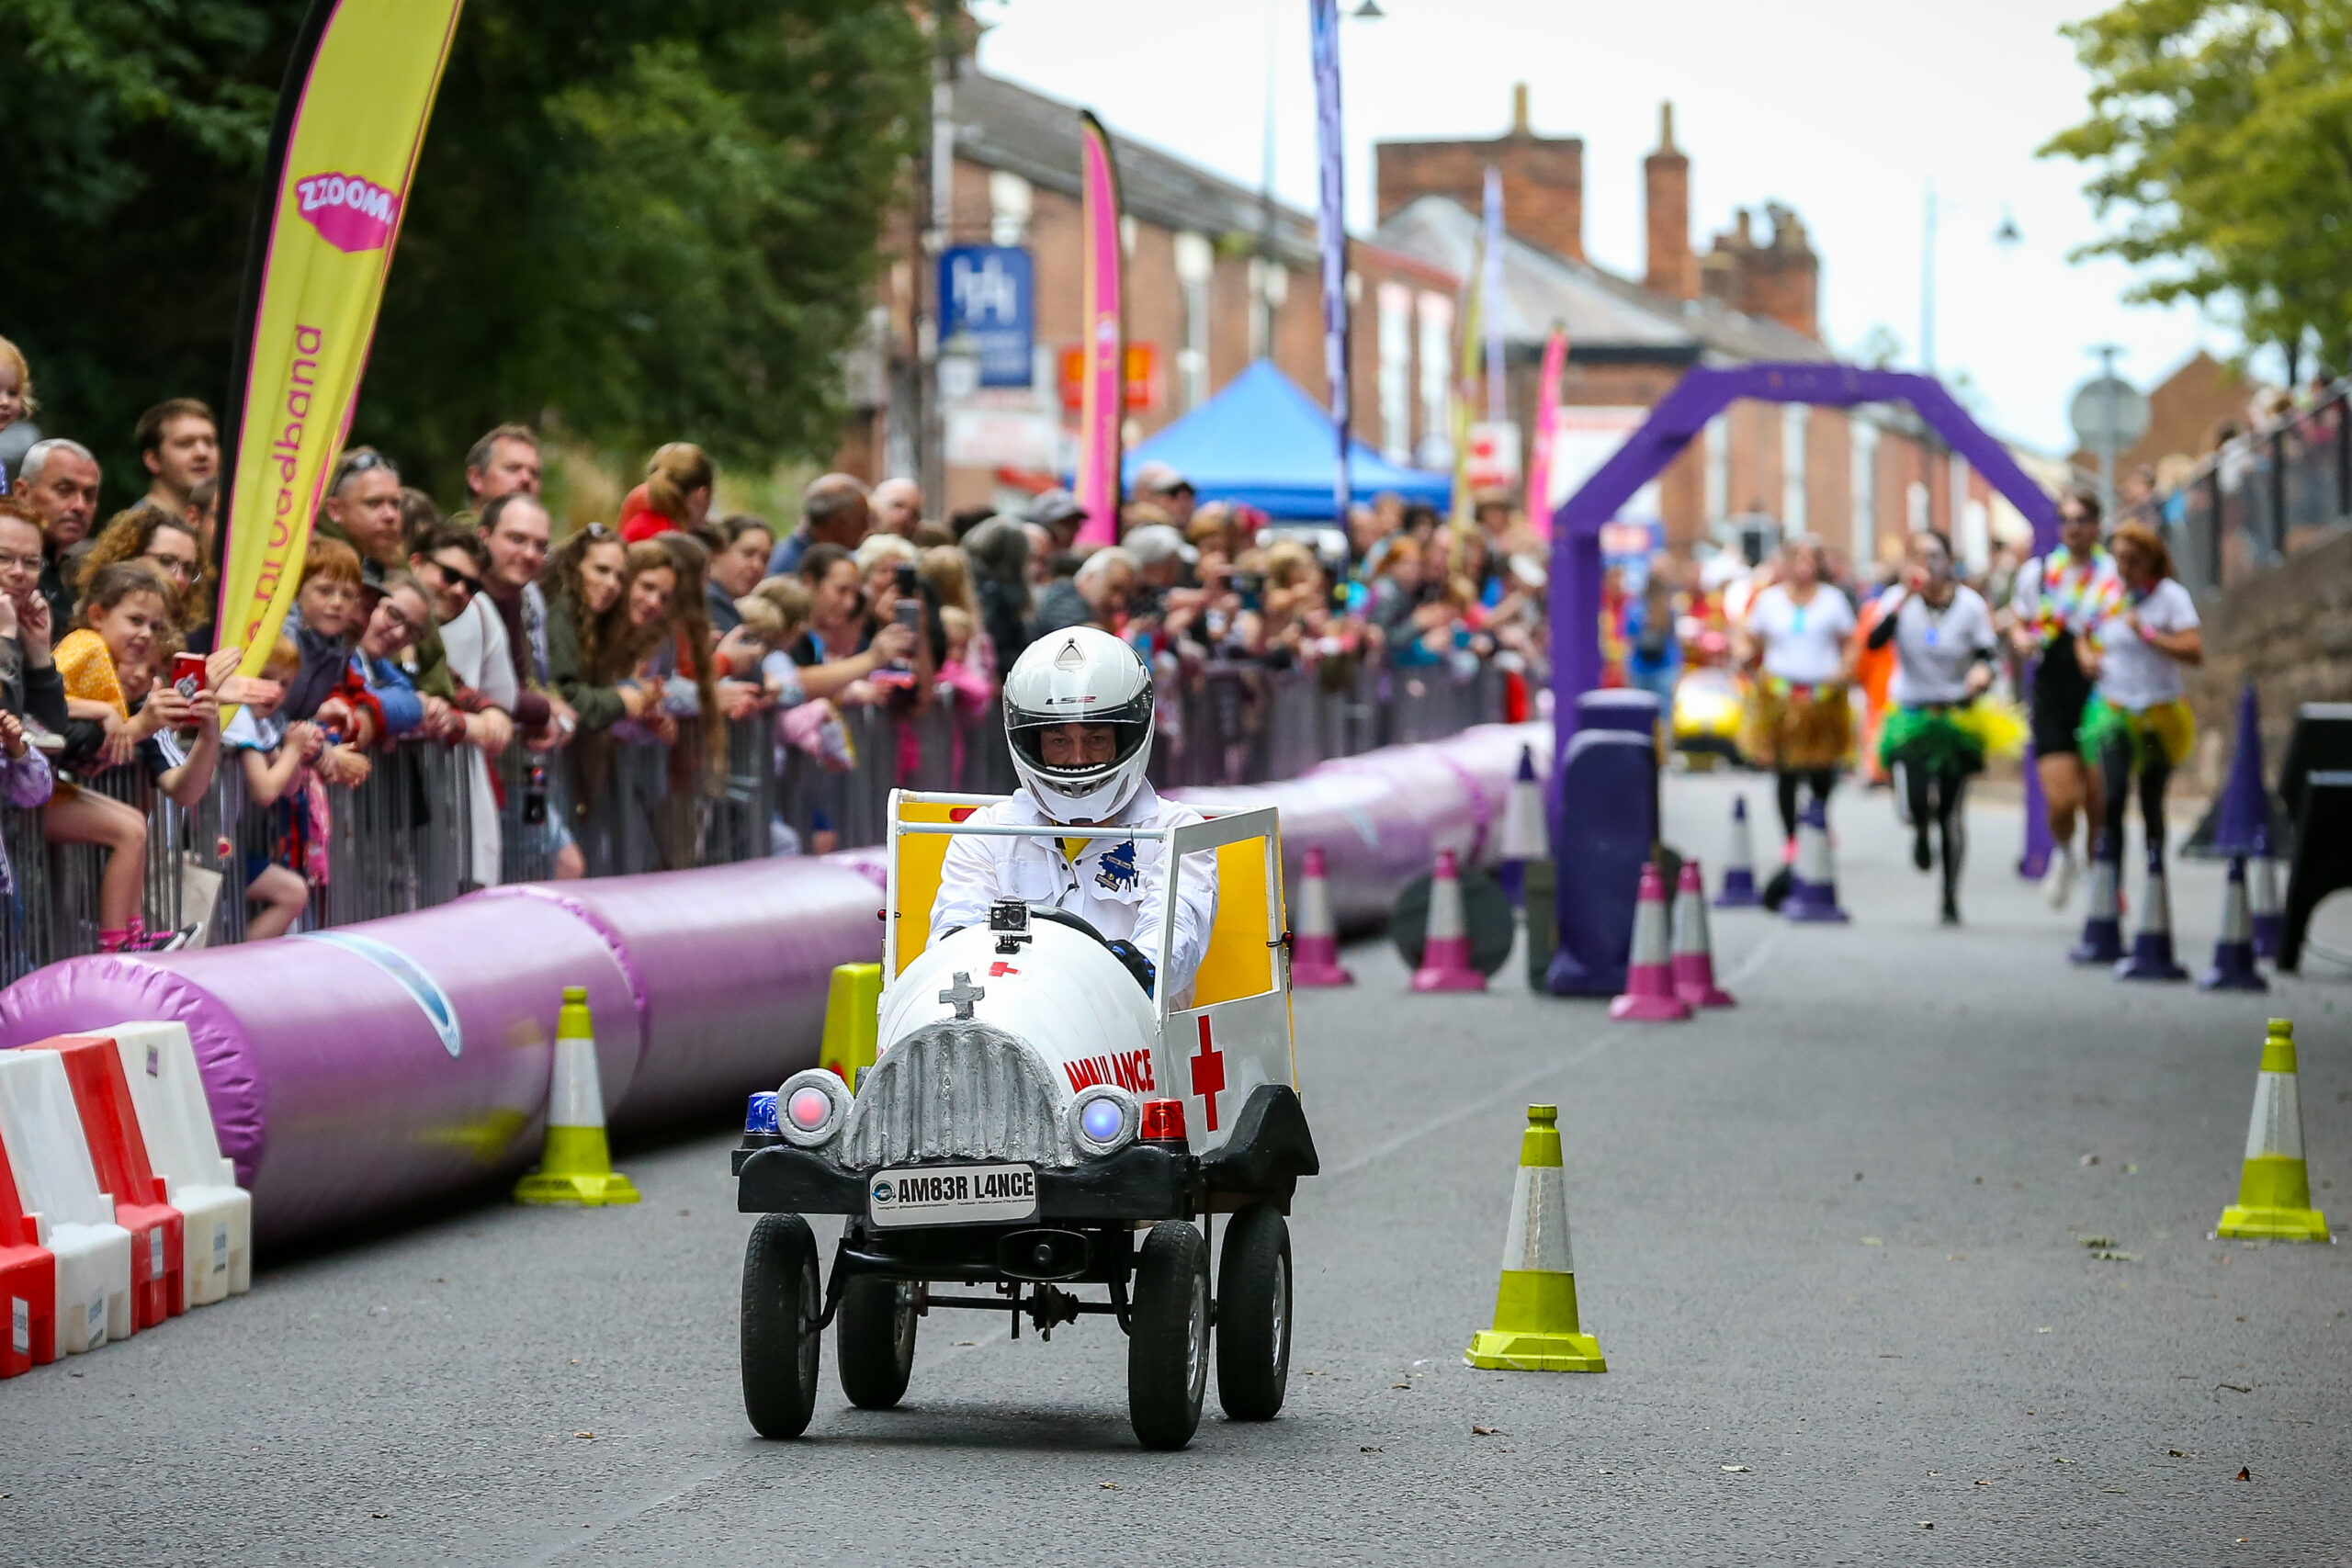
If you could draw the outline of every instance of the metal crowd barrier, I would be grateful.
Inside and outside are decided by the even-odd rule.
[[[2132,513],[2161,527],[2172,547],[2179,577],[2194,591],[2216,589],[2280,559],[2298,535],[2352,525],[2352,380],[2339,381],[2312,408],[2294,412],[2250,434],[2234,438],[2211,456],[2175,491],[2144,503]]]
[[[590,875],[616,875],[763,859],[777,852],[782,824],[808,852],[883,842],[886,797],[893,787],[1008,794],[1017,784],[996,705],[968,713],[941,703],[916,714],[865,707],[842,714],[854,761],[840,769],[781,742],[772,713],[728,724],[723,760],[713,767],[697,724],[683,723],[674,746],[591,736],[562,752],[533,754],[516,746],[491,763],[469,748],[418,741],[371,753],[371,776],[356,788],[329,787],[323,880],[314,878],[304,930],[342,925],[446,903],[487,881],[551,878],[567,832]],[[1295,775],[1318,761],[1400,742],[1435,739],[1500,716],[1502,676],[1490,663],[1465,674],[1448,666],[1293,669],[1218,662],[1164,693],[1151,777],[1160,786],[1235,784]],[[286,809],[252,807],[237,753],[227,752],[208,793],[187,809],[160,795],[142,768],[127,765],[80,784],[140,808],[149,825],[143,895],[151,930],[198,927],[198,941],[217,944],[244,939],[248,864],[277,858]],[[40,811],[4,810],[0,824],[17,888],[0,936],[0,979],[96,948],[101,849],[45,842]],[[494,866],[486,833],[498,835]]]

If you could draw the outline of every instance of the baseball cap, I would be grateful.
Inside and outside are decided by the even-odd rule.
[[[1192,482],[1171,465],[1160,460],[1152,460],[1138,466],[1130,489],[1136,493],[1169,493],[1181,490],[1191,491],[1195,489]]]
[[[1121,543],[1140,566],[1148,567],[1174,558],[1191,565],[1198,560],[1199,551],[1171,525],[1154,523],[1132,529],[1123,536]]]

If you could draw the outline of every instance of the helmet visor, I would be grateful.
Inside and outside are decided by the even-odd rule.
[[[1153,713],[1151,694],[1148,689],[1119,706],[1077,715],[1007,707],[1007,736],[1012,746],[1046,784],[1074,795],[1091,792],[1130,761],[1149,740]]]

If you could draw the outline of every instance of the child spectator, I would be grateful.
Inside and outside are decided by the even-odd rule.
[[[225,745],[240,753],[249,807],[263,814],[265,827],[259,841],[242,844],[248,905],[247,940],[260,940],[284,935],[306,908],[313,871],[323,872],[328,819],[324,792],[310,764],[324,753],[324,735],[314,723],[281,719],[282,691],[296,679],[304,657],[295,640],[281,636],[264,668],[264,677],[277,684],[240,709],[224,732]]]
[[[107,567],[93,577],[79,608],[84,624],[57,644],[53,660],[63,683],[69,722],[67,761],[91,772],[130,761],[139,744],[158,730],[187,721],[190,705],[175,692],[158,693],[136,719],[130,715],[119,675],[119,668],[151,659],[159,632],[169,625],[170,588],[151,568],[129,560]],[[99,845],[110,851],[100,879],[98,943],[100,952],[166,950],[185,944],[188,932],[148,933],[141,905],[147,838],[146,821],[135,808],[79,787],[62,786],[54,793],[44,827],[50,839]]]
[[[175,633],[159,636],[146,660],[125,664],[117,671],[125,699],[135,718],[160,692],[167,692],[187,702],[188,721],[159,729],[138,743],[135,763],[145,771],[157,791],[185,810],[193,808],[210,788],[221,750],[215,679],[220,671],[209,667],[202,681],[185,692],[172,685],[169,675],[178,654],[185,650]]]
[[[38,408],[28,362],[14,342],[0,336],[0,496],[8,493],[24,453],[39,439],[39,429],[27,423]]]

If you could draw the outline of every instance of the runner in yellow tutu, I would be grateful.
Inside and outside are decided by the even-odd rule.
[[[1879,750],[1905,800],[1914,833],[1913,862],[1924,873],[1935,863],[1928,829],[1936,829],[1941,863],[1941,920],[1949,926],[1960,923],[1957,892],[1964,856],[1964,793],[1966,778],[1983,770],[1988,751],[2021,742],[2023,727],[1987,698],[1998,640],[1989,606],[1977,592],[1956,579],[1950,541],[1940,531],[1924,530],[1909,536],[1903,576],[1879,601],[1879,615],[1867,639],[1873,649],[1894,644],[1897,666],[1890,688],[1891,709],[1881,730]]]
[[[1787,891],[1800,808],[1799,789],[1806,784],[1825,806],[1851,746],[1851,713],[1849,696],[1855,615],[1844,596],[1824,581],[1822,546],[1811,537],[1788,540],[1781,551],[1781,580],[1754,595],[1736,643],[1741,662],[1750,670],[1749,701],[1741,746],[1751,764],[1775,773],[1777,803],[1784,837],[1782,866],[1767,886],[1763,902],[1775,909]]]
[[[2119,852],[2127,795],[2135,775],[2147,849],[2159,853],[2166,842],[2165,798],[2172,771],[2188,759],[2195,739],[2194,720],[2185,698],[2184,667],[2202,662],[2203,650],[2199,615],[2192,596],[2174,576],[2169,548],[2157,531],[2134,520],[2118,526],[2109,542],[2123,587],[2122,598],[2101,626],[2091,670],[2096,684],[2078,737],[2083,756],[2098,760],[2108,805],[2106,831],[2115,835]]]

